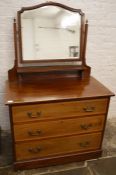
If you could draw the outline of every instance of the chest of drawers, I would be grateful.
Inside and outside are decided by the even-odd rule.
[[[108,110],[110,96],[114,95],[110,91],[103,86],[97,81],[92,78],[88,80],[90,81],[85,80],[80,84],[78,80],[63,81],[62,85],[59,89],[54,86],[55,82],[46,87],[45,85],[38,88],[34,86],[35,90],[32,94],[32,84],[27,87],[23,88],[25,86],[22,84],[12,83],[9,87],[7,84],[7,92],[9,95],[7,100],[7,104],[9,107],[11,123],[12,131],[13,144],[14,156],[14,168],[19,169],[32,168],[45,166],[65,163],[75,161],[80,161],[88,159],[95,158],[101,155],[102,151],[102,143]],[[64,85],[67,84],[68,88]],[[48,88],[47,93],[45,90]]]

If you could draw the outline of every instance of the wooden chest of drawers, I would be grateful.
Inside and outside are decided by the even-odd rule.
[[[70,94],[70,89],[69,88],[62,92],[60,92],[60,96],[59,98],[58,90],[54,88],[51,89],[52,94],[48,93],[49,95],[49,101],[47,94],[43,95],[39,94],[43,90],[36,91],[35,96],[38,95],[39,100],[35,101],[29,100],[29,97],[31,98],[31,94],[29,94],[29,89],[24,96],[24,91],[23,87],[19,87],[22,96],[16,99],[16,92],[10,89],[6,89],[11,92],[10,100],[7,100],[7,104],[9,105],[11,122],[14,144],[13,143],[14,153],[14,165],[16,169],[21,169],[38,167],[59,164],[75,161],[79,161],[97,157],[101,155],[102,151],[101,147],[102,143],[105,126],[109,103],[109,99],[113,94],[107,89],[94,79],[89,80],[89,85],[85,86],[83,91],[83,88],[80,94],[76,89],[77,87],[73,85],[72,90],[72,97],[70,96],[65,99],[63,95]],[[22,103],[22,97],[28,100]],[[91,86],[96,87],[97,91],[91,88]],[[11,100],[13,94],[15,98]],[[15,84],[14,87],[19,85]],[[75,95],[76,98],[74,98],[74,93]],[[78,88],[80,86],[78,83]],[[19,93],[17,89],[17,94]]]

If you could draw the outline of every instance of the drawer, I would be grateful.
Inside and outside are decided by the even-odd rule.
[[[21,122],[39,120],[43,120],[53,118],[57,118],[61,117],[62,118],[64,117],[79,116],[91,115],[96,114],[105,113],[107,108],[107,102],[108,102],[107,98],[103,98],[105,99],[88,100],[80,101],[62,102],[53,103],[41,104],[26,105],[18,106],[13,106],[12,108],[13,120],[14,124],[16,122]]]
[[[25,160],[36,158],[40,158],[48,156],[51,156],[67,154],[78,152],[81,152],[86,151],[98,149],[100,147],[101,137],[101,133],[96,133],[94,134],[90,134],[75,136],[65,137],[52,139],[48,139],[40,141],[36,141],[23,143],[19,143],[15,145],[16,147],[16,161]]]
[[[50,137],[66,135],[77,134],[91,132],[103,130],[103,128],[105,117],[104,115],[99,115],[101,116],[96,116],[88,117],[84,118],[84,117],[81,118],[65,119],[53,121],[41,121],[34,123],[22,124],[14,125],[14,131],[15,141],[29,140],[45,138]]]

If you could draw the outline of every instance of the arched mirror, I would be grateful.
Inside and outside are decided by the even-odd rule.
[[[30,78],[33,73],[33,76],[43,75],[44,73],[47,77],[49,73],[59,77],[64,75],[66,76],[70,74],[71,77],[75,75],[75,76],[80,77],[88,77],[90,74],[90,67],[86,65],[86,57],[85,59],[86,52],[87,32],[88,28],[88,24],[85,19],[85,16],[81,9],[77,9],[58,3],[52,1],[44,3],[35,6],[27,7],[22,7],[20,11],[17,12],[17,20],[14,20],[13,27],[14,25],[14,35],[15,57],[15,63],[13,68],[9,72],[9,79],[13,80],[18,78],[22,80],[28,74]]]
[[[54,62],[60,62],[83,61],[82,55],[83,51],[83,41],[84,13],[83,13],[78,9],[74,9],[58,3],[48,2],[36,6],[23,8],[18,12],[18,18],[19,40],[19,59],[21,63],[25,63]]]

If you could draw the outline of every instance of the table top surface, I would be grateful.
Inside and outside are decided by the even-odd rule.
[[[41,80],[36,83],[26,82],[12,82],[6,81],[6,91],[5,104],[9,105],[13,105],[27,103],[41,103],[57,101],[77,100],[92,98],[99,98],[113,96],[114,94],[101,83],[94,78],[92,77],[90,77],[86,79],[68,78],[62,79],[53,79]]]

